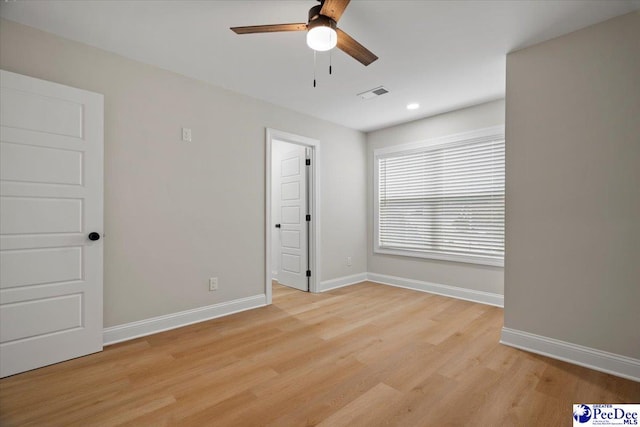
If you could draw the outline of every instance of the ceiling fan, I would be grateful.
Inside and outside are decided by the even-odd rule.
[[[366,66],[367,66],[379,58],[346,33],[337,27],[337,22],[351,0],[318,0],[321,4],[313,7],[309,11],[307,23],[297,23],[233,27],[229,28],[237,34],[267,33],[274,32],[299,31],[307,31],[307,45],[315,51],[327,51],[337,46],[341,50]]]

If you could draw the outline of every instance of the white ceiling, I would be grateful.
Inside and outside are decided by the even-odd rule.
[[[73,1],[52,0],[4,2],[0,5],[0,16],[219,86],[355,129],[368,131],[503,97],[505,89],[505,55],[510,52],[640,8],[640,0],[510,1],[352,1],[338,23],[341,28],[381,58],[366,68],[339,50],[332,52],[333,76],[328,75],[328,53],[318,53],[317,87],[313,88],[313,52],[305,45],[305,32],[237,35],[228,29],[232,26],[301,22],[306,22],[308,9],[318,3],[313,0],[264,1],[149,1]],[[363,101],[356,94],[383,84],[391,93]],[[418,110],[408,111],[405,107],[411,101],[422,105]]]

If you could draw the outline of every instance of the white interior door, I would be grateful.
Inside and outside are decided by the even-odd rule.
[[[89,240],[89,232],[101,237],[103,228],[103,96],[97,94],[0,70],[1,93],[0,138],[0,376],[6,376],[102,350],[103,336],[102,310],[103,306],[103,239]]]
[[[280,184],[279,199],[280,216],[279,262],[278,283],[306,291],[308,291],[308,278],[306,274],[308,267],[307,221],[306,223],[307,205],[306,158],[306,151],[305,147],[292,144],[288,144],[292,149],[283,153],[280,160],[279,177]]]

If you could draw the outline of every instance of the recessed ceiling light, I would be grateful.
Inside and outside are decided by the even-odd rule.
[[[414,110],[419,108],[421,106],[417,103],[411,103],[406,106],[406,108],[409,110]]]

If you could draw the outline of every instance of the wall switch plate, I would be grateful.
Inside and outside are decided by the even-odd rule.
[[[352,257],[347,257],[347,266],[352,266]]]
[[[193,141],[192,140],[192,132],[191,128],[184,128],[183,126],[182,131],[182,141],[189,142]]]
[[[217,277],[213,277],[209,279],[209,291],[214,291],[218,290],[218,279]]]

